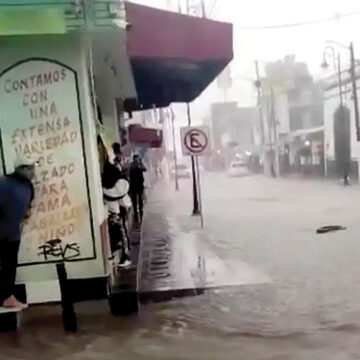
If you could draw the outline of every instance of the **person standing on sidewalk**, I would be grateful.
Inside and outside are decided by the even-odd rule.
[[[143,164],[141,159],[139,155],[133,155],[133,161],[130,166],[129,172],[130,188],[130,194],[134,211],[134,215],[136,220],[141,220],[143,215],[143,207],[144,185],[144,174],[147,170]]]
[[[102,178],[104,198],[106,202],[108,211],[108,222],[111,250],[113,256],[117,250],[121,250],[119,266],[127,266],[131,264],[129,239],[121,216],[121,206],[126,208],[131,205],[130,199],[127,200],[128,197],[129,185],[128,181],[122,177],[122,174],[117,167],[109,162],[105,162],[104,171]]]
[[[126,179],[128,178],[127,170],[124,163],[124,158],[123,154],[121,150],[121,145],[118,143],[114,143],[112,146],[112,147],[114,154],[114,164],[122,174],[123,178]]]
[[[14,295],[18,257],[21,235],[21,224],[27,215],[34,197],[34,189],[32,181],[35,175],[35,162],[27,157],[20,157],[15,160],[15,172],[9,175],[2,176],[0,179],[0,282],[1,302],[3,307],[24,309],[28,306],[18,301]]]
[[[128,181],[128,169],[124,163],[124,157],[122,152],[120,143],[113,143],[112,148],[115,156],[113,161],[116,168],[120,171],[121,177],[122,178]],[[127,239],[127,243],[129,244],[129,249],[131,249],[131,243],[127,226],[128,216],[129,210],[131,206],[130,207],[124,206],[122,206],[122,201],[120,201],[120,215]]]

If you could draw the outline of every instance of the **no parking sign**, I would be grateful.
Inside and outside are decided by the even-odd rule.
[[[210,139],[210,130],[208,126],[191,126],[189,127],[185,127],[181,128],[182,151],[184,156],[207,156],[212,154],[211,144]]]
[[[184,156],[192,156],[193,187],[194,189],[194,210],[193,215],[200,215],[201,219],[201,227],[203,228],[204,225],[203,216],[201,194],[201,187],[200,176],[199,161],[198,156],[208,156],[212,154],[212,151],[210,137],[210,130],[208,126],[189,126],[181,128],[181,133],[182,151]],[[199,204],[199,209],[196,205],[197,201]]]

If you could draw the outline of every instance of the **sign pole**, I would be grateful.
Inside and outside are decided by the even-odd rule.
[[[192,170],[193,186],[193,211],[192,215],[195,216],[199,216],[200,214],[199,205],[197,183],[197,179],[195,165],[195,160],[193,154],[191,157]],[[190,105],[191,104],[187,103],[188,126],[191,126],[191,116]]]
[[[198,191],[199,201],[200,219],[201,228],[203,229],[204,227],[203,207],[202,201],[201,186],[201,181],[199,163],[199,158],[200,157],[196,156],[196,161],[197,177],[197,181]]]
[[[171,116],[171,123],[172,131],[173,145],[174,163],[174,169],[175,187],[175,191],[179,191],[179,186],[178,173],[177,166],[178,168],[177,161],[177,152],[176,145],[175,132],[175,128],[174,124],[175,116],[174,112],[172,108],[170,108]]]
[[[188,107],[189,127],[181,127],[182,149],[183,155],[187,156],[191,156],[192,163],[193,183],[194,206],[193,215],[201,215],[201,228],[204,228],[204,221],[202,211],[201,184],[200,173],[199,156],[206,156],[212,153],[211,145],[209,139],[211,138],[210,133],[210,128],[204,125],[198,126],[191,126],[191,121],[189,105],[188,103]]]

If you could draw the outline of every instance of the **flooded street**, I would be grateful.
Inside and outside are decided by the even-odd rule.
[[[32,358],[43,359],[72,359],[76,360],[95,359],[247,359],[359,359],[360,323],[360,253],[358,213],[360,190],[358,186],[345,188],[335,183],[278,179],[259,177],[229,178],[222,174],[204,174],[203,181],[205,224],[204,237],[216,255],[225,261],[241,261],[250,269],[263,273],[269,279],[266,283],[254,284],[250,275],[248,284],[210,290],[198,297],[179,299],[164,303],[142,305],[138,315],[127,318],[115,318],[110,315],[106,301],[76,304],[80,330],[77,334],[64,336],[61,323],[61,312],[58,306],[36,307],[29,309],[24,315],[24,326],[18,334],[0,335],[2,360],[23,360]],[[191,182],[185,179],[181,184],[181,192],[176,194],[170,190],[171,205],[182,219],[181,224],[183,233],[192,232],[198,221],[188,216],[191,211]],[[344,225],[347,230],[321,235],[316,235],[316,229],[324,225]]]
[[[359,0],[322,1],[146,0],[13,0],[0,2],[0,160],[0,360],[360,360],[360,41],[355,37],[360,15]]]

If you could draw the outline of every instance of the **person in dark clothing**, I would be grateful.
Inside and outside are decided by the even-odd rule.
[[[112,164],[108,159],[104,164],[104,167],[102,177],[102,183],[103,187],[108,188],[112,188],[119,179],[125,179],[126,181],[126,178],[116,165]]]
[[[21,224],[27,214],[34,196],[34,188],[31,181],[34,177],[35,173],[35,163],[30,158],[22,157],[15,160],[15,172],[9,175],[2,176],[0,179],[0,283],[1,301],[3,306],[9,308],[25,308],[28,306],[15,299],[14,292],[16,277],[16,273],[21,236]]]
[[[124,173],[124,176],[126,176],[125,171],[123,164],[123,155],[121,149],[121,145],[118,143],[114,143],[112,146],[113,151],[115,156],[114,159],[114,164],[120,171]]]
[[[116,167],[121,173],[121,178],[125,179],[125,180],[129,181],[128,176],[128,170],[126,166],[124,164],[124,157],[122,152],[120,143],[113,143],[112,148],[113,151],[115,156],[114,159],[114,164]],[[127,226],[128,214],[128,208],[125,207],[120,205],[120,216],[127,240],[127,242],[129,245],[129,250],[131,247],[131,243]]]
[[[144,174],[147,170],[143,164],[141,159],[139,155],[134,155],[132,165],[131,163],[129,171],[130,189],[130,194],[132,202],[134,213],[135,218],[141,220],[143,215],[143,207],[144,185]],[[140,214],[140,219],[139,217]]]
[[[117,250],[121,250],[119,266],[126,266],[131,265],[129,240],[127,233],[121,214],[121,205],[124,204],[126,197],[128,198],[129,185],[127,180],[123,178],[122,174],[119,170],[116,165],[106,162],[104,167],[104,171],[102,179],[104,198],[106,202],[108,211],[108,223],[110,239],[111,251],[113,255]]]

